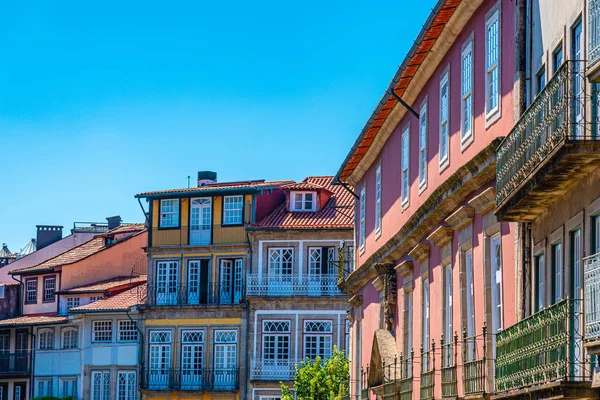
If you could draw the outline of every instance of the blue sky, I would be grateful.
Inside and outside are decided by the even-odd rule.
[[[12,252],[22,248],[35,233],[35,224],[61,224],[68,230],[74,221],[102,221],[108,216],[119,214],[126,221],[141,221],[144,217],[133,194],[143,191],[187,186],[187,176],[199,170],[217,170],[219,181],[247,179],[302,179],[308,175],[334,175],[418,33],[435,1],[381,1],[376,4],[364,1],[328,2],[310,0],[300,3],[273,1],[245,2],[180,1],[170,2],[107,1],[99,2],[14,2],[5,4],[0,15],[0,172],[2,184],[0,199],[0,242],[7,242]]]

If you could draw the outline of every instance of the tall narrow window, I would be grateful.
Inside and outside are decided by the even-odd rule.
[[[439,133],[440,137],[439,142],[439,162],[441,167],[445,166],[449,160],[449,117],[450,113],[449,106],[449,71],[446,71],[442,76],[440,83],[440,126]]]
[[[281,373],[281,368],[289,367],[290,349],[290,344],[291,320],[265,320],[262,325],[262,366],[264,373],[273,374]]]
[[[461,59],[461,131],[461,144],[465,144],[472,138],[473,130],[473,99],[472,95],[473,81],[473,49],[472,40],[469,40],[462,50]]]
[[[541,68],[536,75],[536,79],[537,91],[538,94],[543,90],[546,84],[546,79],[545,66],[542,66]]]
[[[189,390],[197,390],[201,388],[203,375],[204,341],[204,331],[200,330],[183,330],[181,336],[181,361],[182,387]]]
[[[135,400],[137,388],[136,383],[136,371],[118,371],[117,384],[117,400]]]
[[[468,338],[471,338],[475,336],[475,323],[474,300],[474,287],[473,264],[473,256],[472,249],[468,249],[464,254],[466,279],[465,285],[466,293],[466,319],[467,324],[466,329]],[[473,359],[473,351],[474,341],[469,339],[469,346],[467,350],[469,362]]]
[[[92,394],[92,400],[110,400],[111,396],[110,389],[110,371],[92,371],[91,376],[92,376],[91,380],[92,386],[91,390]]]
[[[535,308],[535,312],[541,311],[545,306],[545,273],[544,254],[540,254],[535,257],[536,279],[535,281],[536,285],[535,296],[536,294]]]
[[[494,335],[498,332],[503,329],[503,314],[502,310],[503,306],[502,291],[502,263],[501,240],[500,234],[499,233],[490,238],[490,253],[491,269],[490,273],[491,283],[492,323],[492,334]]]
[[[452,266],[448,265],[444,269],[444,340],[446,344],[453,343],[453,281]],[[450,345],[443,350],[443,354],[442,365],[447,366],[452,365],[452,356],[453,358],[452,346]]]
[[[59,378],[59,382],[60,394],[61,397],[65,398],[69,397],[74,399],[77,395],[77,377],[72,377],[64,378]]]
[[[430,288],[429,283],[429,279],[427,278],[423,280],[422,305],[422,342],[423,354],[422,371],[429,371],[429,358],[427,353],[429,350],[429,343],[430,339],[429,332],[429,292]]]
[[[597,214],[592,217],[591,236],[591,246],[592,254],[600,253],[600,214]]]
[[[556,49],[553,53],[552,58],[553,63],[552,67],[552,71],[554,75],[555,74],[561,66],[563,62],[563,59],[562,42]]]
[[[563,274],[562,251],[562,242],[558,242],[552,245],[552,280],[553,304],[558,302],[562,300],[563,294]]]
[[[44,300],[45,302],[54,301],[55,297],[55,288],[56,280],[55,276],[51,276],[49,277],[44,277]]]
[[[37,285],[38,281],[37,277],[32,279],[26,279],[26,303],[36,303],[37,301]]]
[[[160,228],[173,228],[179,226],[179,199],[172,199],[170,200],[161,200],[160,207]]]
[[[419,117],[419,187],[422,188],[427,185],[427,132],[428,128],[427,119],[427,102],[425,101],[422,105],[420,110]]]
[[[382,219],[381,210],[381,195],[382,197],[381,188],[381,162],[377,165],[376,174],[376,196],[375,219],[376,225],[375,223],[376,232],[381,232],[381,217]]]
[[[572,119],[572,134],[575,139],[581,139],[583,135],[583,123],[585,108],[584,106],[585,102],[583,98],[584,92],[585,81],[582,76],[584,73],[585,66],[581,63],[584,58],[583,53],[583,39],[582,24],[580,19],[572,28],[571,31],[572,44],[571,49],[571,60],[574,60],[573,65],[573,70],[570,74],[572,77],[573,94],[570,106],[573,114]]]
[[[321,320],[323,321],[304,321],[304,357],[313,360],[317,357],[319,357],[323,360],[331,357],[332,347],[332,321]]]
[[[411,356],[411,352],[413,351],[413,314],[412,310],[413,306],[413,291],[405,291],[404,298],[404,324],[403,324],[405,332],[404,335],[403,348],[404,358],[407,359]],[[407,372],[411,374],[412,370],[410,367]]]
[[[499,111],[499,103],[500,95],[499,90],[500,70],[500,53],[499,10],[495,10],[487,19],[485,24],[486,48],[486,58],[485,62],[486,70],[486,117]]]
[[[365,227],[366,193],[366,186],[363,186],[360,193],[360,203],[359,208],[360,206],[359,219],[359,246],[362,250],[365,245]]]
[[[410,181],[409,176],[410,154],[409,130],[409,126],[406,126],[402,134],[402,153],[401,157],[402,161],[402,180],[401,184],[402,188],[402,205],[406,205],[409,199]]]

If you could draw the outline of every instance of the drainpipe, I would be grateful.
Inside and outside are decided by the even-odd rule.
[[[246,308],[246,327],[245,344],[245,348],[248,349],[249,343],[249,335],[250,305],[248,300],[246,297],[246,291],[244,291],[244,300]],[[244,373],[244,400],[247,400],[247,396],[249,388],[247,386],[249,373],[248,373],[250,366],[249,352],[246,356],[246,367]],[[253,253],[248,231],[246,228],[246,236],[249,249],[249,264],[252,265]],[[247,283],[247,275],[246,277],[246,285]]]
[[[143,348],[144,338],[143,333],[139,326],[138,321],[133,320],[129,313],[131,309],[127,309],[125,312],[128,319],[133,323],[134,323],[138,332],[139,338],[140,338],[138,348],[138,363],[140,367],[140,376],[143,376]],[[136,310],[137,312],[137,308],[136,306]]]

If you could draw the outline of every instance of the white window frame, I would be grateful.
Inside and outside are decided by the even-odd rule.
[[[422,346],[424,354],[423,353],[422,372],[425,372],[429,370],[429,361],[427,353],[430,347],[430,286],[429,277],[423,279],[422,284]]]
[[[440,81],[440,97],[439,102],[440,106],[439,115],[439,165],[440,171],[444,169],[449,165],[450,151],[450,117],[451,113],[450,106],[450,79],[449,81],[450,70],[449,65],[446,70],[442,74]],[[445,86],[447,95],[445,99],[442,94]],[[442,144],[445,138],[446,147],[444,152]],[[444,106],[447,111],[444,119]]]
[[[536,254],[534,258],[536,279],[535,282],[536,290],[535,294],[537,297],[537,304],[534,304],[534,313],[542,311],[546,306],[545,295],[546,289],[545,284],[546,278],[545,253],[541,252]]]
[[[92,322],[92,343],[111,343],[113,335],[113,320],[96,320]],[[107,340],[98,340],[102,335],[107,332],[111,337]],[[108,329],[99,329],[102,327],[108,327]]]
[[[59,387],[60,397],[65,398],[71,396],[75,399],[75,398],[79,397],[78,396],[77,377],[60,377],[59,380]],[[64,393],[66,392],[65,388],[65,384],[69,384],[70,383],[72,388],[71,393]]]
[[[138,335],[139,335],[137,327],[137,322],[128,319],[124,320],[117,320],[118,330],[118,337],[117,342],[126,343],[134,343],[138,341]]]
[[[136,371],[132,370],[117,370],[117,377],[116,400],[136,400],[137,390],[137,380]],[[133,383],[128,379],[133,375]],[[121,382],[121,377],[124,377],[125,383]]]
[[[25,303],[36,303],[37,301],[37,294],[38,278],[30,280],[26,280],[26,296]],[[30,299],[30,295],[32,295],[32,299]],[[32,284],[31,286],[29,285]]]
[[[427,154],[428,132],[428,102],[426,98],[420,107],[419,118],[419,186],[420,194],[427,186],[427,173],[428,165]]]
[[[492,122],[496,119],[500,117],[501,105],[501,54],[502,50],[501,43],[501,38],[502,34],[500,16],[500,3],[498,3],[486,14],[485,31],[485,109],[486,125]],[[496,33],[495,37],[496,41],[495,46],[497,50],[497,57],[496,62],[490,62],[490,44],[489,29],[493,24],[497,24]],[[497,77],[495,99],[496,105],[492,106],[491,101],[492,95],[490,86],[494,72],[497,72]]]
[[[180,219],[180,199],[160,199],[160,209],[159,228],[175,228],[179,227]],[[166,212],[164,210],[166,204],[169,204],[170,210]]]
[[[56,276],[50,276],[48,277],[43,277],[42,279],[44,288],[43,297],[43,301],[46,302],[50,302],[55,301],[56,297]],[[51,293],[49,297],[48,294]]]
[[[443,267],[444,273],[444,338],[445,344],[453,344],[453,272],[452,263]],[[454,356],[452,351],[453,345],[450,345],[442,352],[442,366],[448,366],[452,365]]]
[[[110,371],[106,370],[92,370],[91,373],[91,399],[109,400],[111,399],[110,384]],[[96,376],[100,376],[99,377],[100,382],[96,383],[95,381]]]
[[[53,378],[51,377],[49,378],[37,378],[36,381],[36,387],[37,397],[53,396],[54,395],[53,384]]]
[[[366,232],[366,228],[365,224],[366,220],[366,183],[361,189],[360,193],[359,210],[359,247],[362,252],[365,247]]]
[[[473,112],[474,104],[473,99],[474,73],[473,75],[474,67],[473,37],[470,37],[464,45],[461,54],[461,131],[461,150],[463,150],[472,142],[474,137],[473,132],[474,116]],[[470,128],[466,129],[467,122]],[[466,115],[468,109],[468,118]]]
[[[55,328],[43,328],[38,331],[38,349],[42,351],[45,350],[55,350]]]
[[[309,341],[308,339],[316,339],[317,351],[324,350],[323,354],[317,354],[310,360],[314,360],[317,356],[321,356],[321,360],[325,360],[331,358],[333,346],[333,320],[304,320],[303,325],[303,353],[304,359],[310,356],[307,353]],[[329,326],[328,330],[316,331],[309,329],[310,324],[323,324],[323,326]]]
[[[316,210],[317,193],[312,191],[292,191],[290,194],[290,210],[297,212],[312,212]],[[307,197],[309,194],[312,199],[308,201],[310,201],[311,205],[310,207],[306,207],[307,202]],[[298,203],[297,196],[300,196],[300,208],[297,203]]]
[[[490,267],[492,305],[492,334],[494,335],[503,329],[503,281],[502,246],[501,236],[498,232],[490,238]],[[500,253],[499,260],[496,255],[495,244],[496,242]],[[494,325],[497,325],[495,333],[493,330]]]
[[[67,300],[67,310],[69,310],[72,308],[80,306],[80,300],[82,300],[78,297],[68,297]]]
[[[404,209],[408,206],[410,197],[410,124],[407,124],[404,128],[402,133],[401,140],[401,200],[402,198],[401,204]]]
[[[564,298],[563,289],[563,270],[564,266],[563,259],[563,245],[561,240],[551,243],[552,257],[552,268],[554,269],[552,279],[555,281],[552,290],[553,290],[552,299],[554,305],[559,302]]]
[[[62,349],[78,349],[78,344],[79,340],[78,333],[78,329],[74,327],[67,327],[62,330],[61,337],[62,345]],[[67,334],[69,334],[69,339],[65,339]]]
[[[285,361],[289,361],[292,347],[291,346],[291,320],[262,320],[262,339],[261,358],[263,365],[270,363],[277,364],[277,362],[281,363]],[[265,359],[266,349],[265,345],[267,341],[266,338],[274,338],[274,348],[276,352],[274,355],[274,359]],[[276,330],[267,329],[268,324],[274,324],[276,325],[286,329]],[[285,353],[283,343],[282,344],[283,339],[287,339],[287,353]]]
[[[377,164],[376,172],[375,195],[376,196],[375,203],[375,224],[376,234],[380,234],[381,232],[382,215],[381,200],[382,195],[381,168],[381,161]]]
[[[405,290],[404,295],[404,324],[405,334],[403,342],[403,351],[405,359],[409,358],[413,349],[413,290]]]
[[[223,196],[223,218],[222,225],[242,225],[243,223],[244,195],[236,195],[234,196]],[[239,199],[241,201],[236,201]],[[237,207],[239,204],[239,208]]]

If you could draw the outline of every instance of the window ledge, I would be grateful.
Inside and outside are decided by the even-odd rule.
[[[500,104],[497,108],[491,111],[485,115],[485,128],[486,130],[490,128],[493,124],[499,120],[501,116],[501,107]]]
[[[470,135],[463,139],[461,139],[461,145],[460,149],[461,153],[463,152],[470,147],[470,146],[474,141],[474,135],[472,131]]]

